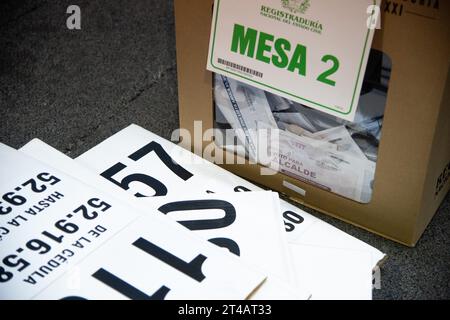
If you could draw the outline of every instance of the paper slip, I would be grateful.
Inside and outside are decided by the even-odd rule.
[[[370,183],[373,179],[365,180],[366,172],[370,172],[372,179],[375,171],[370,161],[356,157],[352,153],[337,151],[337,146],[327,142],[319,141],[306,137],[297,135],[290,132],[275,129],[278,133],[277,138],[270,141],[274,146],[269,147],[272,158],[272,163],[279,165],[282,173],[313,185],[320,188],[360,202],[362,201],[362,194],[365,187],[364,183]],[[334,150],[324,146],[334,147]]]
[[[138,198],[128,195],[124,190],[118,190],[106,180],[99,176],[95,175],[68,157],[35,138],[20,150],[67,172],[74,174],[87,183],[112,194],[120,196],[124,200],[144,211],[150,208],[157,208],[162,215],[166,215],[174,219],[203,238],[238,255],[250,265],[260,268],[268,273],[269,277],[261,288],[254,295],[254,299],[306,299],[311,295],[304,290],[288,286],[287,284],[296,285],[296,280],[284,230],[283,223],[279,216],[279,201],[278,194],[271,192],[254,192],[245,194],[231,193],[216,195],[203,193],[192,196],[142,197]]]
[[[237,137],[242,145],[246,147],[252,159],[256,159],[257,151],[257,141],[255,135],[259,121],[272,128],[277,128],[276,122],[273,116],[264,91],[244,84],[232,79],[216,74],[214,77],[214,90],[215,104],[235,131]]]
[[[128,188],[128,192],[132,195],[136,193],[137,186],[125,186],[129,179],[124,178],[127,174],[145,172],[152,175],[153,179],[163,180],[166,188],[165,194],[179,194],[187,190],[203,192],[208,191],[218,192],[243,191],[261,191],[262,189],[247,181],[146,130],[136,125],[130,125],[76,159],[76,161],[90,168],[110,181],[110,175],[116,171],[118,176],[113,180],[124,179],[121,183],[113,183],[118,186]],[[319,245],[323,245],[323,241],[327,242],[329,247],[335,247],[334,237],[345,239],[341,241],[342,249],[347,249],[368,251],[372,256],[372,267],[376,266],[379,261],[383,259],[385,255],[375,248],[347,234],[281,199],[281,209],[287,230],[294,234],[297,240],[308,242],[310,238],[302,236],[304,230],[311,228],[318,228],[317,237],[312,240],[322,239]],[[163,149],[170,157],[178,162],[177,166],[171,165],[172,169],[168,168],[154,152],[145,157],[141,156],[155,146],[161,146],[158,150]],[[298,216],[302,219],[292,219],[290,212]],[[179,166],[184,169],[174,169]]]
[[[336,151],[345,153],[353,156],[360,159],[367,160],[366,156],[353,139],[348,131],[345,126],[341,126],[315,133],[313,137],[320,140],[325,141],[336,146]],[[317,146],[320,147],[320,144]]]
[[[152,273],[142,278],[159,294],[154,298],[193,298],[187,293],[196,292],[195,297],[206,299],[219,296],[224,299],[245,299],[265,280],[265,275],[242,263],[238,258],[197,237],[178,224],[158,214],[149,215],[143,220],[137,220],[143,214],[116,199],[16,150],[0,144],[0,156],[2,163],[0,170],[0,181],[1,209],[0,225],[2,236],[0,243],[0,299],[28,299],[34,297],[69,270],[78,270],[96,286],[109,287],[117,298],[138,298],[126,294],[131,290],[124,279],[137,275],[131,266],[146,265]],[[88,281],[78,283],[68,272],[69,281],[57,280],[60,286],[88,291]],[[95,257],[97,252],[108,252],[102,246],[106,244],[114,247],[114,254],[108,254],[108,259]],[[152,297],[155,291],[144,291],[147,287],[139,290]],[[88,265],[93,268],[98,267],[92,274],[88,269]]]
[[[301,112],[274,112],[274,117],[277,121],[295,125],[303,129],[312,134],[325,130],[327,130],[322,127],[329,128],[333,128],[340,125],[343,125],[343,121],[338,121],[332,118],[325,114],[317,115],[321,113],[319,112],[302,107]],[[319,129],[315,122],[319,122],[320,126]],[[313,121],[318,118],[319,121]],[[311,115],[308,113],[312,113]]]

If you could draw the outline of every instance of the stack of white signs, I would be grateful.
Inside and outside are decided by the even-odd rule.
[[[74,160],[38,140],[33,140],[18,151],[0,144],[0,299],[265,299],[370,299],[372,292],[372,269],[385,257],[381,252],[279,199],[277,192],[264,191],[252,184],[135,125],[131,125]]]

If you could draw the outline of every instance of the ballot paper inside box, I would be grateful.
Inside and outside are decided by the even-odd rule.
[[[347,122],[230,78],[206,71],[206,65],[212,15],[212,1],[175,1],[180,115],[180,127],[189,130],[193,137],[199,122],[203,131],[213,128],[219,129],[221,139],[216,139],[216,148],[225,154],[223,159],[235,156],[235,164],[223,164],[226,169],[287,195],[296,201],[404,244],[414,246],[449,190],[450,184],[445,173],[450,161],[449,58],[448,26],[449,3],[440,3],[439,7],[422,5],[411,2],[405,3],[402,16],[382,13],[381,29],[376,31],[360,96],[358,112],[353,122]],[[274,175],[261,175],[263,166],[255,153],[255,133],[262,129],[276,131],[279,138],[278,152],[265,166],[275,164],[278,173]],[[203,141],[203,146],[194,145],[194,139],[183,146],[198,152],[210,146],[210,141]],[[225,138],[232,136],[233,142]]]
[[[348,122],[224,76],[216,74],[214,78],[214,125],[216,129],[216,145],[231,152],[240,151],[240,155],[255,162],[260,163],[293,178],[361,203],[369,203],[372,197],[374,180],[389,81],[392,67],[390,59],[381,52],[373,50],[366,75],[357,115],[354,122]],[[265,157],[268,161],[264,163]]]

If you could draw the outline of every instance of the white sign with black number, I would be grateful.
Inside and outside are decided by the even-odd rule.
[[[151,175],[152,179],[163,180],[168,195],[177,195],[181,193],[204,192],[227,192],[262,191],[263,189],[243,179],[152,133],[136,125],[130,125],[74,160],[79,163],[91,169],[110,181],[112,171],[122,168],[122,171],[113,176],[114,180],[124,179],[113,184],[127,191],[132,195],[138,191],[140,181],[135,181],[132,186],[129,174],[135,179],[141,176],[134,176],[135,172]],[[347,234],[281,199],[281,209],[289,239],[301,240],[309,243],[320,240],[319,245],[326,243],[331,247],[336,246],[335,238],[340,239],[339,243],[342,249],[361,250],[371,252],[373,267],[384,258],[384,254],[371,246]],[[177,167],[182,165],[183,171],[189,171],[189,178],[185,180],[181,178],[168,168],[162,160],[154,153],[135,161],[129,155],[136,154],[136,150],[147,150],[150,145],[157,146],[164,151],[165,155],[178,162]],[[306,229],[319,227],[315,237],[309,241],[303,234]],[[140,183],[145,188],[145,183]]]
[[[170,274],[170,279],[176,283],[169,286],[164,282],[156,292],[146,293],[153,298],[175,297],[192,298],[189,292],[195,292],[195,298],[208,299],[212,297],[220,297],[224,299],[246,299],[264,280],[266,275],[246,265],[233,255],[195,236],[173,221],[155,212],[144,220],[137,220],[143,213],[126,205],[108,194],[84,184],[60,171],[0,143],[0,156],[2,163],[0,174],[1,215],[0,220],[2,235],[0,246],[0,299],[25,299],[32,298],[69,270],[77,270],[83,275],[85,262],[80,262],[89,255],[89,261],[107,262],[112,266],[122,266],[119,276],[106,267],[91,274],[97,282],[109,283],[116,293],[115,297],[139,298],[133,294],[127,295],[130,290],[119,277],[131,277],[134,271],[127,266],[135,264],[136,259],[128,260],[125,254],[125,248],[131,247],[139,249],[149,255],[153,272],[144,278],[152,284],[166,279],[165,275]],[[74,280],[79,272],[67,272],[68,281],[58,281],[63,287],[87,290],[87,283]],[[110,254],[108,259],[95,260],[97,251],[104,252],[104,244],[114,243],[115,250],[123,250],[124,255]],[[114,237],[119,232],[134,241],[128,243],[124,237]],[[147,232],[133,228],[136,224]]]
[[[296,284],[292,261],[287,245],[287,241],[282,220],[279,215],[279,199],[277,194],[272,192],[232,193],[216,195],[203,193],[192,195],[140,198],[135,197],[117,188],[107,180],[96,175],[61,153],[40,141],[35,139],[20,150],[64,171],[75,175],[87,183],[105,191],[119,196],[124,200],[144,211],[153,208],[157,209],[161,214],[166,215],[174,219],[184,226],[208,241],[226,249],[240,257],[249,264],[266,271],[269,275],[263,286],[252,296],[256,299],[306,299],[310,294],[303,289],[298,289],[287,284]]]
[[[73,275],[67,274],[37,296],[36,299],[87,299],[91,300],[110,299],[162,300],[207,299],[228,299],[233,298],[246,299],[263,278],[256,271],[255,275],[250,269],[243,268],[235,259],[224,258],[224,254],[218,250],[211,250],[211,245],[207,242],[188,237],[184,239],[179,238],[179,228],[169,228],[159,220],[149,215],[145,215],[138,219],[114,237],[103,246],[75,267],[79,270],[78,286],[68,285],[74,282]]]
[[[0,158],[2,162],[0,169],[0,234],[0,299],[26,299],[31,297],[64,272],[69,266],[97,248],[115,233],[136,217],[132,211],[127,215],[123,215],[124,207],[98,190],[88,187],[70,177],[7,146],[0,144]]]
[[[108,180],[113,179],[118,187],[125,189],[132,195],[138,192],[150,192],[144,188],[150,189],[143,183],[134,182],[131,186],[131,180],[140,177],[135,174],[144,173],[159,181],[164,181],[164,186],[168,195],[173,194],[200,192],[261,191],[262,189],[241,178],[138,126],[130,125],[76,159],[76,161],[88,167]],[[347,234],[281,199],[281,214],[284,220],[289,242],[296,245],[308,245],[335,249],[367,252],[370,260],[369,266],[372,270],[386,256],[377,249]],[[136,155],[140,155],[149,150],[149,146],[158,146],[160,154],[162,149],[169,158],[178,162],[174,165],[170,159],[171,166],[180,166],[189,173],[189,178],[185,180],[167,167],[160,157],[147,153],[147,157],[141,157],[136,161]],[[371,289],[372,278],[368,277],[364,283],[368,289],[364,290],[361,295],[357,292],[352,296],[356,299],[367,299],[367,291]],[[327,263],[330,267],[328,271],[337,275],[332,279],[337,279],[342,275],[335,272],[332,266],[334,261],[331,257]],[[304,251],[303,264],[313,263],[314,256],[308,257],[308,251]],[[353,286],[342,287],[344,297],[348,297],[349,293],[344,290]],[[328,282],[329,288],[333,288],[340,283]],[[328,291],[327,287],[319,286],[319,290]],[[347,265],[351,270],[351,260]],[[351,277],[347,281],[354,281]],[[343,297],[338,295],[336,299]]]

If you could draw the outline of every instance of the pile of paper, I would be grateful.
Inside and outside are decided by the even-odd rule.
[[[307,182],[331,192],[362,203],[369,203],[371,199],[385,104],[386,93],[375,89],[363,94],[360,99],[360,105],[355,122],[351,123],[316,110],[304,106],[227,77],[215,74],[214,97],[216,108],[216,123],[219,128],[232,130],[238,139],[238,144],[244,147],[245,152],[240,156],[246,156],[252,160],[260,162],[257,156],[259,143],[257,132],[262,129],[277,131],[274,139],[266,152],[272,156],[271,163],[276,170],[299,180]],[[221,145],[234,151],[236,147],[225,142]]]
[[[265,191],[246,181],[135,125],[131,125],[74,160],[36,139],[18,150],[0,144],[0,260],[0,299],[291,299],[370,299],[372,292],[372,270],[385,257],[381,252],[280,199],[277,193]]]

